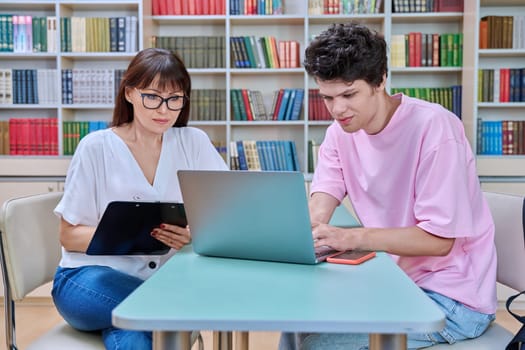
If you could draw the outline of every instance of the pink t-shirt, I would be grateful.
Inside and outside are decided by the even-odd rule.
[[[401,268],[422,288],[438,292],[462,303],[474,310],[484,313],[495,313],[497,304],[496,295],[496,252],[494,242],[494,225],[489,208],[482,194],[476,172],[475,159],[464,133],[463,125],[457,116],[440,106],[399,94],[394,97],[401,98],[401,103],[384,130],[375,135],[369,135],[362,130],[348,134],[335,122],[329,127],[319,151],[319,161],[312,181],[311,192],[325,192],[342,201],[347,194],[364,227],[407,227],[416,225],[428,232],[441,237],[456,237],[455,243],[450,253],[443,257],[405,257],[393,256]]]

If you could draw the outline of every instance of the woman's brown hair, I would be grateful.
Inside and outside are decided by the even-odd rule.
[[[139,52],[130,63],[122,78],[116,99],[113,113],[112,126],[117,126],[131,122],[134,118],[133,105],[126,98],[126,88],[133,88],[142,89],[150,86],[150,84],[157,78],[157,88],[162,89],[179,89],[183,91],[186,98],[185,104],[181,111],[179,116],[173,127],[182,127],[187,126],[190,114],[191,79],[187,70],[182,60],[174,53],[165,49],[153,48],[148,48]]]

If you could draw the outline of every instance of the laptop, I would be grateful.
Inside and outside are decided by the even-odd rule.
[[[198,170],[179,170],[178,175],[187,218],[192,235],[192,245],[195,252],[200,255],[305,264],[315,264],[325,260],[327,256],[336,252],[327,247],[316,254],[309,215],[304,176],[301,172],[273,171],[220,171]],[[350,220],[354,219],[354,226],[361,226],[350,214]]]

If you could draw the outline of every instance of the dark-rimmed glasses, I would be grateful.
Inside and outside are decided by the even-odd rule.
[[[144,108],[149,109],[158,109],[164,103],[166,103],[167,108],[172,111],[177,111],[182,109],[186,103],[187,97],[183,95],[179,95],[171,96],[167,98],[164,98],[158,95],[150,93],[143,93],[136,89],[142,97],[142,101]]]

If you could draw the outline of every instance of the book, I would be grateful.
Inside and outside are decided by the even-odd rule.
[[[289,88],[285,88],[283,92],[281,103],[280,103],[276,121],[277,120],[285,120],[286,116],[286,113],[288,105],[292,91],[293,90]]]
[[[243,140],[242,143],[247,165],[247,170],[254,171],[260,171],[261,169],[261,165],[257,148],[256,142],[252,140]]]
[[[237,151],[239,162],[239,170],[248,170],[248,165],[244,148],[243,142],[241,141],[236,141],[235,143]]]
[[[304,93],[304,89],[300,88],[296,89],[295,90],[295,96],[293,100],[292,107],[291,106],[290,120],[299,120],[303,104]]]

